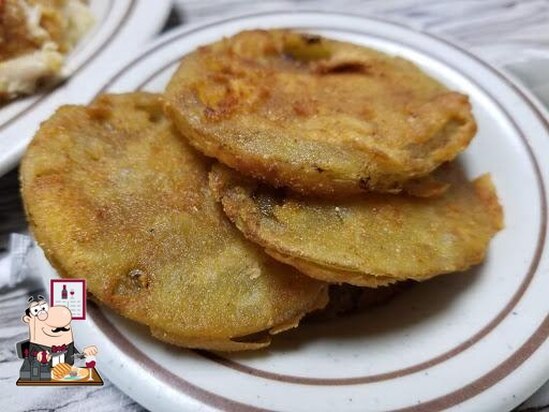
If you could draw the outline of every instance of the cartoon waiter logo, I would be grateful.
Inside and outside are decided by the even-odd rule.
[[[20,370],[20,377],[17,382],[17,386],[32,385],[102,385],[103,381],[95,368],[96,361],[95,356],[98,352],[97,346],[84,347],[81,354],[75,347],[72,327],[71,323],[73,319],[71,311],[68,307],[61,305],[50,306],[42,295],[29,296],[27,308],[22,318],[23,322],[28,325],[29,340],[20,341],[16,345],[18,356],[24,360]]]

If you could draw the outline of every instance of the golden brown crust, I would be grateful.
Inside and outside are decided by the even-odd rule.
[[[239,337],[286,326],[305,314],[327,304],[327,285],[311,280],[290,267],[277,262],[264,254],[260,248],[244,239],[226,218],[208,188],[207,176],[211,163],[190,148],[177,134],[162,112],[161,99],[155,94],[103,95],[89,107],[64,106],[42,125],[23,158],[20,173],[23,199],[31,229],[52,264],[62,276],[87,278],[89,291],[100,301],[124,316],[149,326],[154,333],[173,343],[177,337],[180,345],[201,342],[219,343],[219,348]],[[243,349],[254,346],[239,345]]]
[[[438,197],[420,198],[405,195],[375,194],[364,195],[344,200],[333,200],[306,198],[270,188],[217,163],[210,173],[210,186],[217,199],[221,201],[226,214],[247,237],[265,248],[270,255],[299,269],[310,276],[330,282],[344,282],[365,286],[375,286],[374,278],[381,284],[388,283],[389,279],[398,280],[412,279],[423,280],[440,274],[464,270],[482,261],[490,239],[503,225],[503,213],[488,175],[469,183],[456,165],[447,165],[438,171],[439,178],[451,184],[448,190]]]
[[[374,276],[358,272],[351,271],[325,265],[315,263],[307,260],[289,256],[267,248],[265,252],[279,261],[293,266],[301,272],[313,278],[325,281],[326,282],[338,284],[346,283],[361,287],[374,288],[391,285],[399,281],[399,279],[385,276]]]
[[[270,329],[245,336],[241,336],[230,339],[217,339],[197,338],[189,337],[173,333],[169,333],[164,330],[151,328],[151,334],[155,337],[161,340],[175,345],[189,348],[210,350],[230,352],[248,350],[257,350],[269,346],[271,342],[271,336],[297,327],[300,323],[305,314],[316,314],[325,308],[330,300],[327,292],[319,295],[317,300],[310,302],[310,304],[302,313],[295,317],[270,328]]]
[[[347,195],[367,191],[398,192],[407,181],[426,175],[442,163],[451,160],[468,145],[476,130],[476,126],[467,97],[459,93],[449,91],[406,60],[354,45],[286,31],[256,31],[245,32],[202,48],[184,57],[178,70],[168,85],[166,111],[182,133],[195,148],[246,175],[259,179],[276,187],[288,187],[300,193],[322,195]]]
[[[191,338],[175,334],[171,334],[163,330],[153,328],[151,331],[152,336],[165,342],[178,346],[195,349],[210,350],[229,352],[247,350],[257,350],[269,346],[271,342],[270,338],[268,334],[264,334],[262,339],[258,339],[252,342],[240,342],[229,339],[220,340],[201,338]]]

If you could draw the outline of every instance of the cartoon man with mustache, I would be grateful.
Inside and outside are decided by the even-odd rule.
[[[28,306],[21,320],[29,326],[29,343],[25,350],[24,357],[34,358],[39,362],[43,364],[47,363],[50,369],[60,363],[67,363],[73,366],[75,353],[80,353],[75,349],[71,324],[72,318],[71,310],[64,306],[54,306],[50,307],[42,295],[31,296],[28,301]],[[88,346],[83,349],[83,354],[89,356],[96,355],[98,351],[96,346]]]

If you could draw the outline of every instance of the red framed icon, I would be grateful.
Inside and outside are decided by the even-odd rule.
[[[86,320],[86,279],[50,279],[50,306],[62,305],[68,307],[71,311],[73,320]]]

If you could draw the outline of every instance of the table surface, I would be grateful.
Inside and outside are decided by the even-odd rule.
[[[343,11],[360,15],[378,16],[407,24],[417,29],[435,33],[458,43],[493,64],[516,76],[539,97],[542,102],[549,106],[549,0],[526,0],[522,1],[496,0],[395,0],[387,1],[329,0],[325,1],[295,0],[254,2],[249,0],[176,0],[165,31],[182,24],[199,22],[204,19],[254,11],[285,9],[318,9]],[[4,286],[9,276],[10,257],[6,257],[7,240],[9,233],[25,233],[26,227],[18,193],[17,173],[13,171],[0,179],[0,395],[0,403],[3,411],[17,410],[48,411],[52,410],[105,411],[119,410],[132,411],[143,411],[142,407],[121,392],[105,378],[104,386],[60,387],[36,387],[32,389],[15,386],[21,361],[15,354],[15,342],[27,338],[26,326],[21,322],[21,308],[25,308],[27,296],[42,288],[40,280],[30,276],[13,287]],[[521,412],[549,411],[549,382],[533,396],[516,410]],[[97,368],[101,369],[100,354]]]

